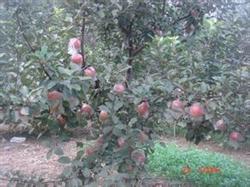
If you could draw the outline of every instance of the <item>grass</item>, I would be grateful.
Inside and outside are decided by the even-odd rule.
[[[163,176],[170,180],[179,180],[185,182],[190,182],[198,186],[207,187],[205,186],[212,187],[250,187],[250,170],[238,162],[225,155],[196,149],[194,148],[184,149],[178,148],[175,144],[165,145],[165,146],[157,143],[155,147],[153,152],[149,154],[148,159],[147,168],[149,172],[155,175],[159,176]],[[205,172],[200,170],[201,168],[205,168],[210,167],[218,168],[217,172],[213,173],[206,171]]]

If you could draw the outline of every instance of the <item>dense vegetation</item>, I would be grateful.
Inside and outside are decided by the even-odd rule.
[[[78,142],[79,150],[77,158],[73,161],[64,156],[59,160],[64,163],[72,163],[72,167],[65,169],[64,177],[71,178],[74,183],[88,183],[116,172],[115,178],[124,178],[124,174],[132,174],[136,177],[144,170],[147,154],[153,147],[153,142],[161,132],[169,131],[170,128],[185,128],[186,139],[197,144],[211,132],[222,134],[224,143],[236,147],[249,144],[250,134],[249,119],[249,66],[247,55],[247,44],[244,40],[249,32],[249,2],[219,0],[213,1],[190,0],[184,1],[172,0],[138,1],[134,0],[68,1],[7,1],[1,7],[1,70],[0,105],[8,115],[1,121],[19,123],[13,116],[16,110],[25,106],[31,119],[27,124],[30,132],[41,136],[47,132],[59,134],[64,137],[71,136],[70,129],[82,127],[93,141],[87,148],[82,142]],[[57,149],[56,154],[62,155]]]
[[[249,186],[250,182],[249,178],[250,170],[249,168],[247,168],[240,163],[236,162],[222,154],[215,153],[203,151],[194,148],[190,149],[186,149],[180,148],[175,145],[169,145],[163,146],[159,144],[156,144],[155,149],[153,153],[149,155],[148,160],[148,169],[159,176],[163,175],[172,180],[177,180],[190,181],[199,186]]]

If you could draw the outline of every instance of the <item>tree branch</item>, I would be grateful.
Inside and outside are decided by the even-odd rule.
[[[129,26],[128,31],[126,35],[126,37],[128,41],[128,49],[129,57],[127,63],[130,67],[127,71],[126,80],[128,83],[132,78],[132,69],[133,53],[134,49],[133,46],[132,37],[131,39],[132,32],[133,20],[132,20]]]
[[[189,13],[188,15],[181,17],[176,20],[169,25],[174,25],[178,23],[178,22],[187,18],[191,15]]]
[[[16,14],[16,20],[19,28],[20,28],[22,36],[27,46],[33,54],[36,50],[30,43],[22,28],[22,25],[18,14],[19,14],[20,9],[17,9]],[[42,62],[38,61],[38,62],[40,65],[43,71],[50,80],[52,80],[52,78],[48,71],[45,68],[45,67]]]
[[[82,67],[85,67],[86,65],[84,53],[84,45],[85,39],[84,41],[85,29],[85,16],[83,12],[82,26],[81,29],[81,54],[83,58],[83,62]]]

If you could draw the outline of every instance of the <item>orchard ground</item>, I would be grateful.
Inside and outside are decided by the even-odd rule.
[[[42,138],[42,140],[37,140],[34,138],[29,138],[23,143],[10,143],[8,140],[9,137],[6,138],[6,134],[0,134],[1,139],[0,148],[0,187],[5,185],[8,179],[2,175],[5,173],[16,171],[20,171],[20,173],[26,176],[36,175],[39,176],[47,181],[57,181],[59,176],[67,164],[61,164],[57,161],[59,157],[56,155],[52,155],[48,161],[46,156],[49,150],[50,149],[43,144],[44,140],[48,140],[55,146],[61,147],[64,151],[64,155],[73,158],[76,156],[77,151],[76,142],[87,142],[83,137],[77,136],[77,138],[72,138],[68,141],[65,142],[61,141],[56,137],[50,137]],[[220,146],[216,143],[212,141],[202,141],[198,146],[192,145],[200,149],[216,152],[222,153],[228,155],[234,159],[237,160],[250,167],[250,147],[246,147],[236,150],[225,148]],[[168,143],[174,143],[181,147],[187,148],[191,145],[184,138],[180,137],[163,136],[165,137],[161,137],[161,141]]]

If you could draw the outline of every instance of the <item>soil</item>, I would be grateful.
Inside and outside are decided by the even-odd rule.
[[[29,176],[34,175],[40,176],[46,181],[50,181],[57,180],[57,177],[61,174],[63,170],[67,165],[61,164],[57,161],[59,157],[56,155],[52,155],[48,161],[46,156],[49,150],[49,148],[45,146],[41,140],[37,140],[33,138],[28,138],[25,142],[21,143],[11,143],[7,140],[2,137],[2,141],[0,144],[0,187],[6,186],[8,179],[3,175],[9,172],[20,171],[21,174]],[[244,165],[250,166],[250,149],[244,149],[238,150],[226,149],[222,147],[217,144],[210,141],[206,141],[200,143],[197,148],[225,154],[230,156],[234,159],[243,162]],[[81,139],[71,139],[66,142],[59,141],[58,138],[49,138],[50,144],[56,146],[60,146],[64,151],[65,156],[72,158],[76,157],[77,148],[75,143]],[[169,138],[163,137],[162,140],[167,143],[175,143],[181,147],[187,147],[191,144],[187,142],[184,138],[178,137],[175,138],[171,137]],[[0,140],[1,141],[1,135]]]

